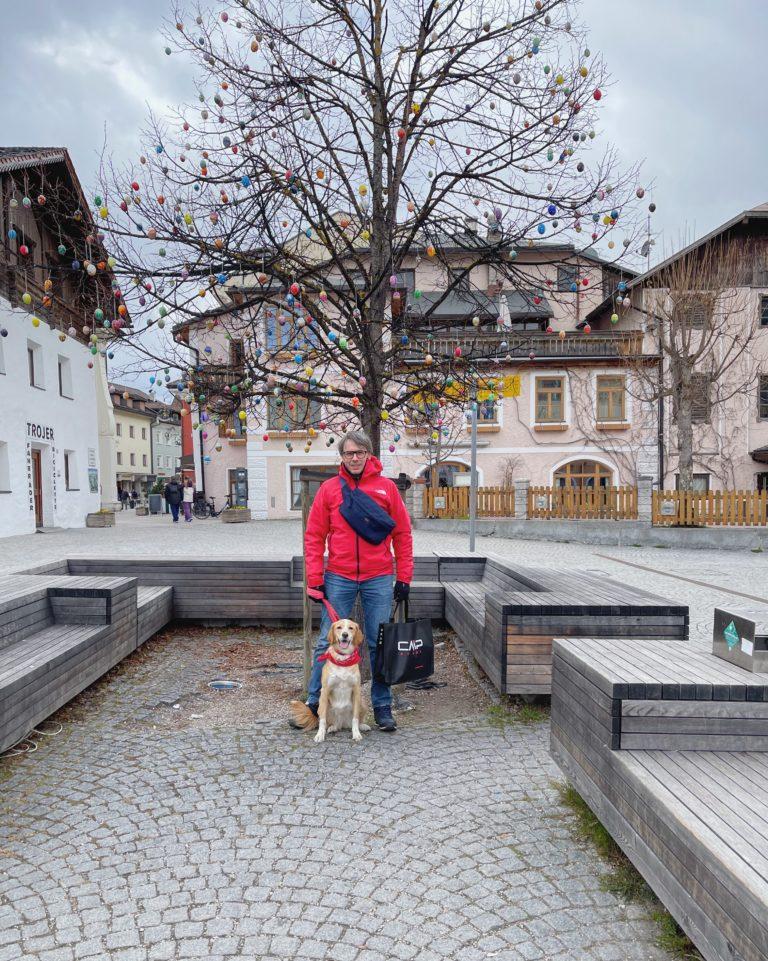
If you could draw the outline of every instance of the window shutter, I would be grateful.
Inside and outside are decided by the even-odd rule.
[[[694,374],[691,379],[692,393],[691,411],[693,423],[697,424],[708,423],[711,418],[711,378],[706,374]]]

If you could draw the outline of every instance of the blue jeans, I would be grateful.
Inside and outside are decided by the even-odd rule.
[[[384,575],[361,581],[352,580],[330,572],[326,572],[324,582],[327,599],[340,618],[350,617],[359,591],[363,608],[365,640],[368,646],[372,678],[375,673],[375,665],[378,630],[380,623],[389,621],[393,602],[393,575]],[[328,649],[328,634],[332,623],[324,604],[319,634],[314,653],[314,662],[309,685],[307,703],[319,704],[323,663],[316,659]],[[371,700],[374,710],[391,706],[391,694],[389,686],[372,680],[371,691]]]
[[[178,522],[180,505],[178,504],[170,504],[170,508],[172,516],[173,522]]]

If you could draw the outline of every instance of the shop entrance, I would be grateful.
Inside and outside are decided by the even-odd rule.
[[[41,450],[33,448],[31,451],[32,465],[32,477],[33,495],[35,515],[35,523],[38,528],[43,527],[43,502],[42,479],[42,473]]]

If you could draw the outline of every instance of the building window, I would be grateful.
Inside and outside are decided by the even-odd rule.
[[[122,453],[118,451],[116,454],[116,461],[117,465],[122,465]]]
[[[768,375],[760,375],[759,380],[758,413],[759,420],[768,420]]]
[[[74,490],[79,490],[78,483],[76,461],[76,454],[72,451],[64,451],[64,458],[65,489],[69,491]]]
[[[611,486],[613,478],[613,473],[611,469],[597,462],[589,460],[577,460],[568,463],[557,469],[554,474],[553,481],[555,487],[584,487],[588,488],[607,487]]]
[[[28,341],[27,347],[29,382],[30,385],[44,390],[42,349],[38,344]]]
[[[146,440],[147,438],[147,434],[146,427],[142,427],[141,430],[142,440]]]
[[[694,297],[688,296],[677,302],[675,306],[679,321],[684,326],[694,329],[703,329],[708,323],[711,317],[712,309],[710,304],[699,297]]]
[[[448,288],[456,292],[469,292],[471,285],[471,271],[466,269],[458,268],[447,268],[447,274]]]
[[[301,510],[301,488],[300,473],[301,467],[291,467],[291,475],[290,510]],[[313,471],[322,473],[332,477],[338,475],[338,466],[333,466],[312,464],[311,466]],[[311,504],[322,481],[309,481],[309,498]]]
[[[122,434],[122,425],[120,422],[116,422],[116,436],[121,438]]]
[[[694,473],[693,476],[692,490],[696,492],[709,492],[710,476],[708,473]],[[676,490],[680,490],[680,475],[676,473]]]
[[[573,284],[577,283],[579,271],[577,264],[560,264],[557,269],[557,292],[570,292]]]
[[[478,425],[496,425],[499,423],[498,414],[498,400],[487,398],[477,402],[477,419]]]
[[[144,454],[142,456],[142,466],[146,467],[147,465],[147,456],[148,455]]]
[[[756,474],[755,475],[755,480],[756,488],[758,492],[768,490],[768,472],[761,472]]]
[[[59,395],[64,398],[69,399],[73,399],[73,389],[71,367],[70,359],[64,357],[58,356],[58,375]]]
[[[536,377],[536,423],[564,423],[564,382],[562,377],[550,378]]]
[[[129,425],[129,438],[133,439],[134,437],[135,439],[135,429],[133,425]]]
[[[136,462],[135,457],[135,453],[130,453],[130,466],[135,466]]]
[[[319,402],[305,398],[296,397],[285,400],[283,398],[270,396],[267,400],[268,429],[278,431],[287,429],[289,431],[303,431],[319,423],[321,406]],[[237,431],[238,418],[235,414],[235,430]]]
[[[711,377],[704,373],[694,373],[691,377],[691,392],[692,398],[691,407],[692,423],[697,424],[709,423],[711,419],[711,390],[712,384]]]
[[[236,371],[242,371],[245,364],[245,354],[243,340],[232,340],[230,343],[230,366]]]
[[[10,472],[8,450],[8,443],[0,441],[0,493],[10,493]]]
[[[760,327],[768,327],[768,296],[762,294],[760,305]]]
[[[597,403],[596,418],[598,422],[622,422],[626,420],[625,385],[625,378],[621,376],[614,376],[598,375],[596,379],[596,387]]]

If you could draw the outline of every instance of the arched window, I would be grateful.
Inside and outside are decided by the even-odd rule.
[[[444,461],[432,466],[431,487],[439,487],[468,486],[469,467],[459,462]],[[456,482],[456,474],[464,475],[464,481]]]
[[[554,476],[553,487],[576,487],[603,488],[612,486],[613,478],[613,471],[604,465],[592,460],[575,460],[563,465],[555,471]]]

